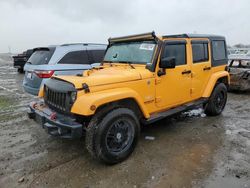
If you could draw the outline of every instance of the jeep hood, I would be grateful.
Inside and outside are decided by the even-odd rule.
[[[152,73],[148,72],[150,71],[146,69],[144,65],[143,70],[141,67],[134,69],[126,67],[112,67],[108,68],[98,69],[89,70],[84,72],[83,76],[55,76],[55,78],[66,81],[71,83],[78,89],[82,88],[82,84],[85,83],[90,87],[94,86],[98,86],[102,85],[119,83],[124,82],[133,81],[142,79],[146,77],[152,77]]]

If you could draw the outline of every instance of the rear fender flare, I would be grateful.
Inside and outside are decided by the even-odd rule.
[[[228,72],[226,71],[221,71],[219,72],[213,73],[203,93],[202,97],[207,98],[211,96],[209,95],[211,95],[214,88],[217,82],[220,78],[225,78],[226,76],[228,85],[230,82],[230,77]]]

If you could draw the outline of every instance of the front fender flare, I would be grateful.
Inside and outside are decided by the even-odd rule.
[[[93,115],[96,111],[89,108],[93,105],[97,108],[103,105],[111,102],[115,102],[124,99],[134,99],[138,105],[145,118],[149,118],[150,116],[142,99],[139,94],[135,91],[129,88],[116,88],[118,89],[113,89],[105,90],[93,93],[88,93],[81,96],[76,100],[71,109],[71,112],[75,114],[87,116]]]

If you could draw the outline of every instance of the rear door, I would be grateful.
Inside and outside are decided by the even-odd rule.
[[[192,84],[191,93],[192,99],[197,99],[201,97],[211,75],[211,58],[209,45],[209,41],[205,39],[203,40],[202,40],[195,39],[191,41],[192,53],[192,59],[193,63],[192,64]]]
[[[83,70],[86,70],[92,68],[92,66],[99,65],[99,63],[103,60],[104,56],[105,50],[98,49],[92,50],[88,50],[84,45],[84,50],[73,51],[66,54],[55,66],[55,70],[56,70],[55,74],[60,75],[66,75],[79,74],[83,72]]]
[[[72,51],[69,52],[60,59],[54,66],[55,74],[58,75],[72,75],[79,74],[83,72],[83,70],[90,69],[91,67],[91,63],[89,58],[88,53],[85,46],[83,46],[83,49]]]

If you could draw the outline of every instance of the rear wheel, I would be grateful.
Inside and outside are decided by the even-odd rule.
[[[133,111],[127,108],[117,108],[110,111],[105,114],[101,111],[95,115],[95,116],[91,121],[88,126],[86,136],[86,146],[89,152],[95,157],[99,159],[99,160],[108,164],[115,164],[120,162],[126,159],[133,151],[137,143],[140,131],[140,127],[138,119]]]
[[[226,104],[227,100],[227,88],[224,83],[220,83],[216,85],[213,92],[209,99],[208,103],[205,108],[205,112],[207,115],[214,116],[221,114]]]

